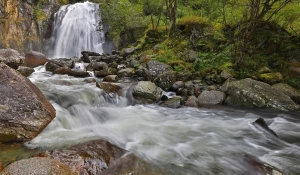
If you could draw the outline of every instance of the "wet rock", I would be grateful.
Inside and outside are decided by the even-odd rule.
[[[263,118],[261,118],[257,119],[255,122],[251,123],[256,127],[260,129],[262,129],[268,132],[277,137],[279,136],[271,129],[270,129]]]
[[[6,65],[0,62],[0,99],[2,99],[0,103],[0,142],[23,142],[28,141],[32,139],[42,131],[51,121],[56,115],[55,110],[51,104],[37,87],[32,83],[25,77],[21,75]]]
[[[102,90],[106,93],[114,93],[120,95],[121,95],[122,92],[121,91],[122,87],[118,85],[111,83],[101,82],[99,83],[100,82],[96,83],[96,86],[102,89],[104,89]]]
[[[60,67],[56,69],[53,73],[55,74],[66,75],[70,74],[71,70],[72,71],[69,67],[65,66],[64,67]]]
[[[176,81],[172,86],[172,90],[176,91],[180,88],[183,88],[184,86],[184,82],[182,81]]]
[[[194,95],[194,83],[191,81],[187,81],[187,83],[186,81],[184,85],[186,93],[183,94],[186,95]]]
[[[159,100],[164,101],[165,101],[169,99],[167,95],[162,95],[161,99]]]
[[[164,103],[161,103],[161,107],[162,106],[170,108],[175,108],[173,109],[178,108],[182,105],[182,98],[180,97],[172,97],[174,98],[170,98],[162,102]]]
[[[119,79],[117,75],[109,75],[103,78],[104,83],[105,82],[117,82]]]
[[[133,92],[133,96],[152,101],[157,101],[161,98],[162,92],[163,92],[161,88],[158,87],[153,83],[149,81],[141,81],[134,87]]]
[[[83,51],[81,52],[82,56],[81,58],[84,63],[90,63],[90,61],[89,57],[92,56],[101,56],[101,54],[95,52],[87,51]]]
[[[279,83],[272,85],[272,87],[283,93],[291,98],[295,103],[300,104],[300,92],[294,88],[284,83]]]
[[[168,71],[166,72],[165,72],[159,75],[154,79],[154,83],[159,87],[166,91],[168,91],[176,81],[176,73],[173,71]]]
[[[263,73],[265,74],[261,74],[258,76],[259,80],[263,81],[264,82],[272,85],[273,84],[281,82],[283,78],[281,74],[279,73]]]
[[[39,52],[33,51],[30,52],[25,55],[24,66],[25,64],[25,66],[33,68],[38,66],[43,65],[47,62],[48,62],[48,60],[44,54]]]
[[[67,74],[70,76],[79,77],[83,78],[88,77],[90,77],[90,74],[88,72],[81,70],[72,70]]]
[[[120,77],[130,77],[134,75],[135,73],[134,69],[132,68],[127,68],[119,70],[117,74],[119,78]]]
[[[14,162],[3,169],[0,174],[3,175],[51,175],[49,174],[58,175],[73,175],[71,169],[70,171],[69,167],[62,163],[55,160],[49,158],[39,157],[35,157],[33,158],[25,159]]]
[[[187,100],[186,100],[184,105],[190,107],[198,107],[199,105],[198,98],[195,96],[189,96]]]
[[[226,94],[225,93],[220,91],[213,90],[211,91],[204,91],[199,95],[198,100],[201,106],[201,104],[211,104],[213,105],[220,104],[222,104],[223,103],[226,97]]]
[[[135,48],[125,48],[123,52],[122,51],[122,56],[125,57],[129,55],[133,54],[133,53],[135,50]]]
[[[148,69],[142,66],[139,66],[138,71],[137,69],[135,73],[138,77],[142,77],[140,79],[140,81],[146,81],[150,80],[150,74]]]
[[[108,65],[104,62],[92,62],[87,66],[86,70],[89,71],[107,71],[108,69]]]
[[[68,67],[72,69],[73,68],[75,64],[73,59],[63,58],[60,58],[56,59],[52,59],[52,61],[53,61],[63,66],[64,66]],[[46,71],[53,72],[60,67],[62,67],[52,62],[47,62],[46,66],[45,64]]]
[[[89,83],[95,83],[96,81],[96,79],[94,78],[88,78],[86,79],[82,82]]]
[[[229,82],[224,83],[221,88],[222,91],[227,93],[228,97],[226,98],[225,103],[226,104],[233,106],[247,107],[270,108],[281,110],[298,110],[300,105],[297,105],[292,101],[290,97],[279,91],[268,84],[261,82],[248,78],[242,80]]]
[[[90,142],[75,145],[63,150],[48,151],[44,153],[40,154],[40,156],[47,157],[57,160],[67,165],[71,169],[74,174],[93,175],[97,175],[105,169],[106,169],[114,162],[122,156],[126,151],[113,145],[108,142],[101,140],[88,141]]]
[[[0,49],[0,63],[2,62],[9,66],[10,67],[14,69],[16,69],[21,65],[22,65],[24,61],[24,57],[22,56],[21,55],[18,51],[11,49]]]
[[[27,67],[23,66],[19,66],[17,70],[19,72],[24,76],[27,77],[31,75],[35,70],[32,68]]]
[[[152,79],[156,78],[158,75],[168,71],[170,71],[173,69],[170,66],[164,63],[162,63],[158,61],[150,61],[147,63],[147,67],[149,71],[150,75]]]
[[[106,169],[102,172],[101,171],[101,175],[164,175],[168,173],[162,171],[157,167],[153,167],[155,166],[151,165],[143,160],[132,154],[129,154],[119,159],[114,162]]]

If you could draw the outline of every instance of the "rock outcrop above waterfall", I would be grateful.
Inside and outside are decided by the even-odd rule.
[[[223,83],[225,84],[220,88],[229,95],[227,97],[224,103],[233,106],[247,107],[270,108],[280,110],[298,110],[300,105],[295,104],[291,98],[268,84],[248,78],[242,80]]]
[[[2,99],[0,103],[0,142],[24,142],[32,139],[42,131],[55,116],[55,110],[51,104],[37,87],[32,83],[28,79],[6,65],[0,62],[0,99]]]
[[[18,51],[11,49],[0,49],[0,62],[2,62],[14,69],[16,69],[21,65],[22,65],[24,61],[24,57],[22,56],[21,55]]]
[[[48,158],[42,157],[32,157],[34,158],[25,159],[14,162],[3,169],[0,174],[3,175],[27,175],[31,174],[42,175],[51,175],[49,174],[58,175],[71,175],[73,174],[69,167],[59,161]]]
[[[141,81],[134,87],[133,91],[133,95],[136,97],[151,101],[158,101],[161,97],[163,90],[155,85],[155,84],[149,81]]]

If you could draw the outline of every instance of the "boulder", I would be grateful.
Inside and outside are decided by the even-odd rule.
[[[100,82],[96,83],[96,86],[102,89],[104,89],[102,90],[106,93],[114,93],[120,95],[121,95],[122,92],[121,91],[122,87],[118,85],[111,83],[101,82],[99,83]]]
[[[113,145],[108,142],[101,140],[95,140],[85,143],[75,145],[63,150],[48,151],[40,154],[40,156],[46,157],[57,160],[65,164],[72,170],[73,174],[88,174],[95,175],[100,174],[100,172],[107,168],[114,162],[122,156],[126,151]]]
[[[117,82],[119,79],[117,75],[109,75],[103,78],[104,83],[105,82]]]
[[[0,49],[0,63],[2,62],[9,66],[10,67],[14,69],[16,69],[21,65],[22,65],[24,61],[24,57],[22,56],[21,55],[18,51],[11,49]]]
[[[195,96],[189,96],[187,100],[186,100],[184,105],[190,107],[198,107],[199,105],[198,98]]]
[[[52,62],[47,62],[46,66],[45,64],[46,71],[54,72],[54,71],[60,67],[60,66],[54,63],[53,62],[55,62],[63,66],[64,66],[68,67],[72,69],[73,68],[75,64],[73,59],[63,58],[59,58],[57,59],[53,59],[50,61],[54,61]]]
[[[176,91],[180,88],[183,88],[184,86],[184,82],[182,81],[176,81],[172,86],[172,90]]]
[[[220,76],[223,80],[227,80],[228,79],[233,78],[233,76],[230,72],[229,74],[229,71],[225,70],[223,70],[220,75]]]
[[[125,57],[129,55],[133,54],[133,53],[135,50],[135,48],[125,48],[122,53],[122,56]]]
[[[72,70],[67,74],[70,76],[79,77],[83,78],[88,77],[90,77],[90,74],[88,72],[81,70]]]
[[[62,66],[64,67],[60,67],[56,69],[53,73],[56,74],[64,75],[67,74],[67,75],[72,71],[69,67],[65,66]]]
[[[283,93],[291,98],[296,104],[300,104],[300,92],[294,88],[284,83],[276,83],[278,84],[273,84],[272,87]]]
[[[133,96],[136,97],[144,99],[151,101],[158,101],[160,98],[162,94],[163,90],[155,85],[155,84],[149,81],[141,81],[134,87],[133,92]]]
[[[166,91],[168,91],[176,81],[176,73],[173,71],[168,71],[166,72],[165,72],[159,75],[154,79],[154,83],[159,87]]]
[[[251,124],[253,124],[253,125],[259,129],[261,129],[268,132],[269,133],[270,133],[276,137],[278,137],[278,135],[271,129],[269,127],[266,123],[264,119],[263,118],[259,118]]]
[[[258,74],[271,73],[271,70],[267,67],[262,67],[262,68],[258,70]]]
[[[130,77],[134,75],[135,74],[135,70],[132,68],[127,68],[119,70],[117,74],[119,78],[120,77]]]
[[[95,71],[108,70],[108,65],[104,62],[92,62],[87,66],[86,70],[89,71]]]
[[[89,57],[92,56],[101,56],[101,54],[94,52],[87,51],[83,51],[81,52],[82,56],[81,58],[84,63],[90,63],[90,61]]]
[[[44,54],[39,52],[33,51],[30,52],[25,55],[24,66],[25,64],[25,66],[33,68],[38,66],[43,65],[47,62],[48,62],[48,60]]]
[[[148,69],[142,66],[138,66],[140,67],[136,70],[135,74],[139,77],[140,77],[141,81],[146,81],[150,80],[150,74]]]
[[[19,66],[17,70],[19,72],[24,76],[27,77],[29,76],[34,72],[36,71],[32,68],[27,67],[23,66]]]
[[[174,98],[170,98],[162,102],[161,105],[162,106],[170,108],[175,108],[173,109],[178,108],[182,105],[182,98],[180,97],[172,97]]]
[[[162,63],[158,61],[150,61],[147,63],[147,67],[149,71],[150,75],[152,79],[156,78],[158,75],[163,73],[167,71],[171,71],[173,69],[170,66],[164,63]]]
[[[226,94],[225,93],[220,91],[213,90],[211,91],[204,91],[198,96],[198,100],[200,105],[203,104],[212,104],[210,105],[222,104],[224,101],[226,97]]]
[[[83,81],[83,82],[88,83],[95,83],[96,81],[96,79],[94,78],[88,78],[84,80]]]
[[[281,82],[283,78],[281,74],[279,73],[262,73],[264,74],[259,74],[258,79],[259,77],[259,80],[272,85],[273,84]]]
[[[0,62],[0,99],[2,99],[0,103],[0,142],[24,142],[28,141],[32,139],[37,135],[49,124],[56,114],[55,110],[51,104],[37,87],[32,83],[25,77],[21,75],[6,65]]]
[[[3,175],[54,175],[73,175],[73,174],[69,167],[66,165],[56,160],[50,159],[51,158],[39,157],[32,157],[34,158],[25,159],[14,162],[3,169],[0,174]]]
[[[237,81],[228,82],[228,81],[223,84],[221,88],[222,91],[227,93],[228,95],[224,103],[233,106],[247,107],[249,108],[253,107],[264,108],[270,108],[280,110],[298,110],[299,106],[292,101],[290,97],[279,91],[268,84],[248,78]]]

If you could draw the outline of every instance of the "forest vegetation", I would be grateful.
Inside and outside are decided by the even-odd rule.
[[[300,88],[300,77],[291,75],[288,71],[289,66],[294,66],[299,67],[300,55],[300,0],[241,0],[237,1],[227,0],[119,0],[95,0],[100,3],[102,19],[100,25],[104,26],[107,25],[111,28],[109,35],[120,49],[131,46],[136,47],[139,54],[146,59],[155,59],[169,64],[177,71],[188,71],[192,73],[199,73],[204,74],[210,71],[218,71],[221,69],[226,69],[231,72],[238,78],[252,77],[256,75],[259,69],[266,67],[270,68],[273,72],[279,72],[283,74],[286,82],[295,87]]]

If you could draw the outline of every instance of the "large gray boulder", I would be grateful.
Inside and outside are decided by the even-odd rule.
[[[73,175],[73,174],[69,167],[66,165],[60,162],[59,161],[44,157],[32,157],[34,158],[25,159],[14,162],[3,169],[4,170],[0,172],[1,175]]]
[[[152,101],[158,101],[160,98],[162,94],[163,90],[155,85],[155,84],[149,81],[141,81],[134,87],[133,92],[133,96],[144,99]]]
[[[48,60],[44,54],[39,52],[33,51],[30,52],[25,55],[24,66],[25,64],[25,66],[33,68],[38,66],[43,65],[47,62],[48,62]]]
[[[203,91],[198,97],[198,101],[200,105],[203,104],[212,104],[210,105],[222,104],[224,101],[226,97],[226,94],[225,93],[220,91],[213,90],[211,91]]]
[[[147,67],[149,71],[150,75],[152,79],[156,78],[157,76],[167,71],[171,71],[173,69],[170,66],[164,63],[162,63],[158,61],[150,61],[147,63]]]
[[[0,63],[0,130],[0,142],[24,142],[28,141],[32,139],[42,131],[51,121],[56,115],[55,110],[51,104],[37,87],[32,83],[28,79],[6,65],[2,63]]]
[[[73,59],[63,58],[56,58],[58,59],[53,59],[51,60],[61,65],[68,67],[72,69],[74,67],[75,63]],[[46,66],[45,64],[46,71],[48,71],[53,72],[60,67],[60,66],[52,62],[47,62]]]
[[[269,108],[286,111],[289,110],[298,110],[299,106],[292,101],[290,97],[279,91],[268,84],[248,78],[242,80],[238,81],[226,82],[222,85],[221,89],[228,94],[228,96],[225,101],[225,105],[226,104],[233,106],[248,107]]]
[[[300,104],[300,92],[294,88],[284,83],[279,83],[272,85],[272,87],[283,93],[291,98],[295,103]]]
[[[159,87],[166,91],[168,91],[176,81],[176,72],[172,71],[168,71],[166,72],[165,72],[159,75],[154,79],[154,83]]]
[[[24,59],[23,55],[22,57],[21,55],[18,51],[11,49],[0,49],[0,63],[2,62],[9,66],[10,67],[14,69],[17,69],[22,63],[23,65]]]

